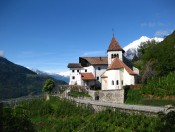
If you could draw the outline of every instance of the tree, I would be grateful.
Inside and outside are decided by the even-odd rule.
[[[50,94],[52,90],[55,86],[55,82],[51,79],[47,79],[44,84],[42,90],[42,91],[47,93],[46,101],[47,100],[51,99],[50,98],[49,94]]]

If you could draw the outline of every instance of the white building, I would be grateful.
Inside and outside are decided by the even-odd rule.
[[[70,63],[68,64],[68,68],[70,68],[70,80],[69,85],[76,85],[87,86],[91,88],[94,88],[101,87],[102,90],[108,90],[121,89],[125,85],[134,85],[135,83],[136,77],[139,73],[138,69],[132,66],[131,62],[124,57],[123,55],[124,51],[120,46],[115,37],[113,37],[108,48],[107,53],[107,57],[79,57],[79,63]]]

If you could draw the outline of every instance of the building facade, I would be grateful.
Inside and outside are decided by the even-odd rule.
[[[139,70],[132,65],[131,62],[122,54],[125,52],[120,46],[118,42],[114,36],[113,36],[111,41],[107,50],[107,57],[79,57],[79,63],[70,63],[69,62],[68,67],[70,70],[70,80],[69,85],[77,85],[86,86],[90,88],[95,88],[100,87],[102,91],[103,90],[109,90],[122,89],[124,85],[134,85],[136,82],[136,77],[139,73]]]

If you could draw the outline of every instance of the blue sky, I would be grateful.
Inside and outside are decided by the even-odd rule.
[[[175,1],[173,0],[0,0],[0,54],[4,54],[6,58],[15,63],[22,65],[26,67],[35,68],[46,71],[54,72],[67,71],[67,64],[71,62],[78,62],[78,56],[106,56],[106,51],[113,35],[112,29],[114,29],[114,33],[121,46],[123,47],[142,36],[153,37],[163,37],[175,30],[175,7],[174,9]]]

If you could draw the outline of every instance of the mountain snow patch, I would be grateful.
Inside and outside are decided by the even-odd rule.
[[[144,42],[154,40],[157,42],[159,42],[163,41],[163,38],[156,38],[158,37],[151,38],[144,36],[143,36],[137,40],[134,41],[129,44],[123,48],[125,51],[125,57],[126,57],[131,60],[132,58],[133,60],[134,55],[137,54],[137,49],[140,45],[143,41]]]

